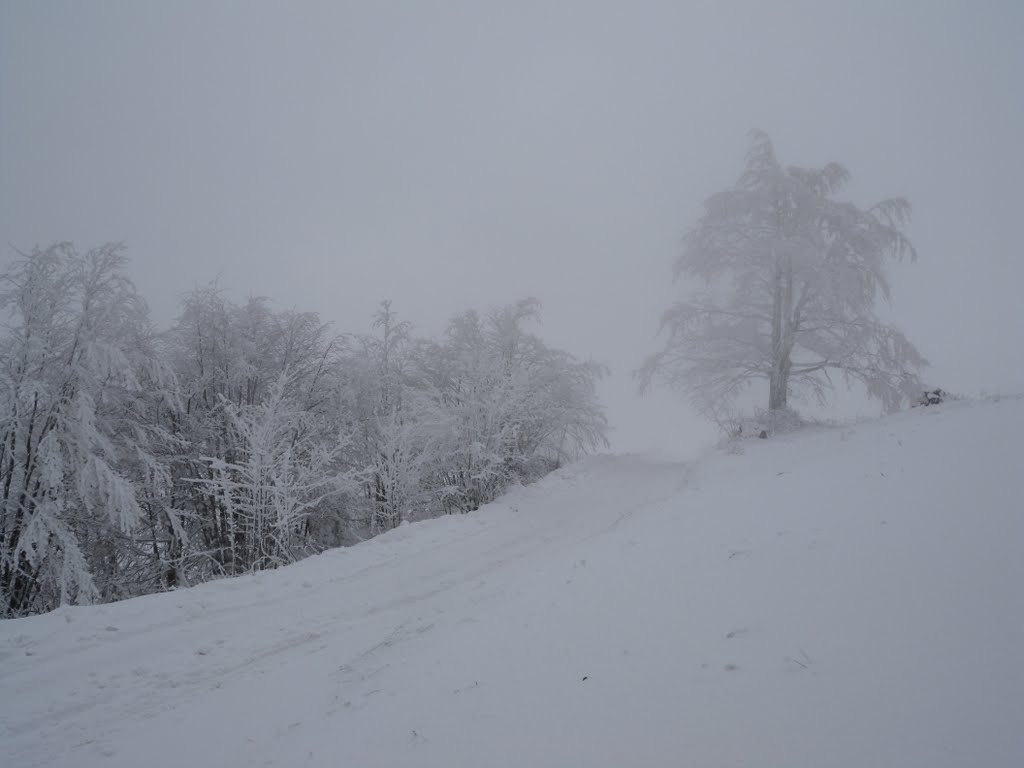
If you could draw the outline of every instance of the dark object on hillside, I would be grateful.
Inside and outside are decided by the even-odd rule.
[[[949,394],[939,388],[931,390],[927,390],[923,392],[918,399],[916,405],[923,406],[935,405],[943,402]]]
[[[761,439],[767,439],[768,435],[767,431],[762,429],[758,436]]]

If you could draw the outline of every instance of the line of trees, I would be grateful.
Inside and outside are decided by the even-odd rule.
[[[528,329],[541,308],[530,298],[483,315],[470,310],[454,318],[440,339],[419,338],[385,301],[366,334],[337,334],[313,312],[277,311],[262,297],[235,304],[214,286],[197,288],[185,298],[170,329],[154,329],[145,303],[127,275],[124,248],[111,243],[81,254],[69,242],[19,255],[0,277],[0,311],[6,323],[0,342],[0,617],[46,612],[60,604],[113,600],[285,564],[326,548],[353,543],[411,520],[477,509],[514,483],[533,480],[577,456],[605,444],[606,421],[595,392],[604,368],[548,346]]]

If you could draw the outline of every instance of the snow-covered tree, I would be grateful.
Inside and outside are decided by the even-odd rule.
[[[439,414],[423,390],[415,362],[415,352],[420,343],[413,335],[410,323],[399,320],[389,301],[383,301],[374,316],[373,326],[375,333],[353,337],[350,341],[350,351],[343,361],[345,409],[349,412],[354,440],[350,463],[360,470],[366,511],[364,523],[368,533],[372,535],[394,527],[412,515],[429,516],[430,492],[424,478],[431,451],[437,444]]]
[[[642,387],[659,380],[685,391],[698,407],[715,415],[755,381],[767,381],[770,412],[786,409],[790,395],[812,394],[822,401],[832,386],[831,371],[861,385],[890,410],[921,389],[915,371],[927,362],[899,330],[881,321],[875,311],[877,300],[891,298],[884,262],[888,257],[917,259],[915,250],[903,231],[911,210],[907,200],[893,197],[866,209],[835,198],[850,178],[846,168],[833,162],[817,170],[780,165],[768,136],[755,132],[744,171],[736,184],[706,200],[702,217],[686,235],[684,247],[675,264],[675,276],[704,284],[704,290],[672,306],[662,317],[662,328],[668,335],[664,347],[641,368]]]
[[[444,343],[435,350],[431,376],[448,418],[449,440],[442,469],[445,506],[466,512],[497,497],[512,482],[533,480],[570,459],[605,444],[606,420],[596,397],[596,384],[605,370],[597,364],[577,361],[566,352],[549,348],[539,337],[527,331],[524,325],[539,318],[540,304],[534,299],[526,299],[491,312],[485,319],[471,310],[451,320]]]
[[[252,451],[254,422],[269,399],[280,409],[286,401],[289,419],[301,412],[306,430],[319,430],[316,438],[326,450],[333,450],[341,429],[336,408],[337,340],[315,313],[275,312],[266,298],[251,298],[241,304],[232,303],[216,285],[195,288],[183,301],[180,315],[165,338],[166,354],[176,374],[182,411],[171,416],[167,427],[181,443],[172,465],[177,503],[187,512],[184,530],[191,542],[185,570],[198,578],[255,567],[248,548],[239,556],[239,535],[250,523],[235,517],[245,511],[236,506],[225,507],[224,495],[212,491],[223,486],[227,474],[214,470],[212,459],[226,466],[245,466]],[[337,536],[322,534],[334,526],[323,504],[312,508],[306,522],[307,532],[319,547],[337,544]],[[275,563],[282,559],[277,552],[272,558]]]
[[[147,362],[133,342],[148,333],[147,308],[122,270],[126,262],[120,245],[109,244],[80,255],[68,242],[20,256],[1,276],[0,305],[8,325],[0,350],[0,615],[18,615],[45,610],[67,601],[88,602],[109,596],[125,583],[122,559],[131,534],[144,517],[132,478],[150,474],[152,488],[159,488],[164,470],[148,451],[140,418],[142,391],[140,375]]]
[[[604,442],[605,421],[595,393],[603,368],[547,346],[525,327],[538,316],[539,304],[529,299],[481,316],[472,311],[455,319],[443,341],[422,340],[383,302],[370,335],[336,337],[315,313],[273,310],[267,298],[231,302],[216,285],[198,288],[187,296],[171,329],[159,334],[149,324],[147,308],[126,275],[121,246],[107,245],[82,254],[64,243],[19,256],[0,276],[0,504],[0,616],[26,615],[67,603],[112,600],[290,562],[300,557],[392,528],[405,520],[477,508],[515,482],[531,480]]]
[[[328,444],[323,441],[314,415],[289,398],[290,374],[286,371],[270,384],[266,398],[258,404],[241,406],[225,401],[224,407],[234,438],[233,458],[205,457],[211,471],[209,479],[196,480],[215,501],[216,513],[224,518],[224,525],[228,531],[227,551],[222,558],[231,573],[271,568],[294,561],[308,553],[307,523],[309,516],[326,501],[345,490],[346,479],[339,471],[337,458],[343,441],[340,437]]]

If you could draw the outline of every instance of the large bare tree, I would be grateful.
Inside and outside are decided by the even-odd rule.
[[[850,178],[847,170],[835,162],[818,169],[781,166],[768,136],[756,131],[743,172],[736,184],[706,199],[703,215],[686,235],[683,249],[674,266],[674,274],[700,286],[688,299],[675,303],[662,316],[662,330],[668,334],[663,347],[641,368],[641,383],[645,387],[658,380],[684,391],[703,412],[717,414],[755,381],[767,381],[769,411],[785,410],[790,394],[809,393],[822,400],[833,385],[831,371],[863,385],[867,393],[891,410],[920,387],[915,371],[927,362],[899,330],[881,321],[874,310],[879,299],[890,300],[890,286],[884,270],[887,257],[916,259],[916,252],[903,231],[911,210],[908,200],[893,197],[866,209],[835,198]]]

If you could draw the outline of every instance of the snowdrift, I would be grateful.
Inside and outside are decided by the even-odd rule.
[[[409,525],[350,549],[333,551],[280,570],[99,607],[66,607],[45,616],[0,622],[0,766],[281,766],[558,766],[1013,767],[1024,766],[1024,451],[1020,446],[1024,399],[981,404],[949,403],[850,428],[819,429],[743,444],[743,455],[714,454],[691,466],[634,456],[593,458],[512,493],[474,514]]]

